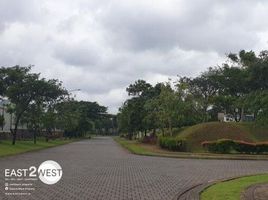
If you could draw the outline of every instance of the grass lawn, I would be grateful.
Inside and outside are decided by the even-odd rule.
[[[262,183],[268,183],[268,174],[264,174],[266,175],[261,175],[245,177],[240,178],[224,182],[221,182],[211,186],[203,191],[201,195],[201,200],[239,200],[242,192],[248,187],[255,184]]]
[[[67,140],[61,139],[51,140],[48,142],[44,141],[46,140],[42,138],[42,139],[37,140],[37,143],[35,144],[34,145],[33,141],[16,141],[16,145],[12,145],[10,140],[1,140],[0,143],[0,157],[22,153],[30,151],[38,150],[42,149],[56,146],[69,143],[75,141],[75,139],[65,139]]]
[[[140,146],[138,142],[134,140],[127,140],[122,138],[116,137],[114,137],[114,140],[120,144],[122,146],[128,150],[132,153],[142,155],[150,155],[153,153]]]
[[[165,157],[178,158],[186,158],[207,159],[222,159],[249,160],[247,159],[254,160],[268,160],[268,155],[251,155],[231,154],[223,154],[203,153],[179,152],[174,152],[163,149],[162,149],[157,145],[144,144],[139,142],[135,140],[129,140],[122,138],[118,137],[114,137],[114,140],[117,142],[132,153],[140,155],[155,156]]]

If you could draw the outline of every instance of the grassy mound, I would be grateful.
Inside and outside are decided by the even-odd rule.
[[[235,123],[212,122],[206,123],[198,124],[194,126],[187,128],[180,133],[177,137],[181,139],[186,139],[187,141],[188,151],[192,151],[198,152],[203,151],[201,144],[204,141],[211,141],[220,139],[224,138],[226,139],[241,140],[249,142],[253,142],[266,141],[268,140],[268,128],[259,126],[254,123]]]

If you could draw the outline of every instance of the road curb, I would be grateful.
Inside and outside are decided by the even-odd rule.
[[[244,175],[246,176],[241,176],[228,178],[226,179],[214,180],[198,184],[186,189],[178,194],[174,200],[200,200],[200,195],[202,192],[203,191],[209,187],[218,183],[229,181],[240,178],[244,177],[253,176],[255,175]],[[256,175],[258,175],[257,173]]]

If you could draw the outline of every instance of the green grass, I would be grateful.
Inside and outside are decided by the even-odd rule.
[[[187,128],[182,131],[178,134],[178,138],[186,139],[187,143],[188,151],[193,152],[205,152],[201,145],[202,141],[210,141],[214,140],[223,139],[223,138],[228,139],[241,140],[251,142],[268,141],[268,128],[259,126],[254,123],[232,123],[212,122],[204,123],[195,125]]]
[[[268,174],[264,174],[266,175],[261,175],[244,177],[224,182],[221,182],[214,185],[204,190],[201,194],[201,200],[239,200],[240,196],[243,191],[244,190],[251,185],[257,184],[260,183],[268,183]]]
[[[37,140],[37,143],[35,144],[34,145],[33,141],[17,141],[15,145],[12,145],[10,140],[1,140],[0,143],[0,157],[6,156],[13,155],[30,151],[38,150],[46,148],[52,147],[69,143],[75,141],[75,139],[65,139],[67,140],[61,139],[51,140],[48,142],[44,141],[46,140],[42,138],[42,139]]]
[[[117,137],[114,137],[114,140],[120,144],[122,146],[128,150],[132,153],[142,155],[150,155],[153,153],[149,151],[144,148],[141,147],[137,141],[133,140],[132,141]]]
[[[155,145],[149,145],[143,144],[135,140],[128,140],[123,138],[117,137],[113,137],[114,140],[129,151],[134,154],[140,155],[153,156],[165,157],[174,158],[187,158],[193,159],[191,158],[198,159],[217,159],[238,160],[268,160],[268,156],[266,155],[252,155],[230,154],[224,154],[202,153],[180,152],[176,152],[165,150],[160,148]]]

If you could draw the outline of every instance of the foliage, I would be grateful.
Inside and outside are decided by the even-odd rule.
[[[258,56],[252,51],[241,50],[240,52],[227,55],[228,60],[219,66],[209,68],[198,76],[193,78],[187,77],[180,77],[178,81],[173,84],[169,82],[165,83],[159,83],[154,86],[143,80],[139,80],[127,87],[127,91],[130,98],[126,100],[119,110],[118,119],[119,131],[126,132],[131,136],[134,134],[143,132],[145,136],[149,131],[153,134],[160,128],[165,136],[167,131],[172,137],[172,128],[194,125],[202,122],[217,121],[219,112],[235,115],[243,120],[245,119],[245,114],[252,114],[258,124],[267,124],[268,120],[268,51],[262,51]]]
[[[0,126],[4,126],[5,122],[4,116],[2,115],[0,115]]]
[[[233,140],[229,139],[219,139],[221,140],[213,141],[206,141],[202,143],[202,146],[208,150],[208,151],[216,153],[230,153],[231,151],[235,151],[241,153],[251,154],[256,153],[258,154],[263,153],[268,153],[268,144],[267,142],[253,143],[242,141]]]
[[[186,151],[186,142],[185,140],[172,137],[166,137],[160,136],[158,139],[159,146],[162,148],[167,149],[173,151]]]
[[[208,150],[209,152],[220,153],[230,153],[233,149],[234,151],[234,147],[236,143],[234,143],[236,142],[230,139],[219,139],[221,140],[213,141],[208,141],[202,142],[202,146]]]
[[[0,69],[1,85],[3,85],[2,95],[8,98],[12,105],[12,109],[9,109],[10,112],[14,113],[16,118],[15,123],[14,129],[10,129],[13,135],[12,143],[15,144],[16,140],[16,135],[19,124],[22,118],[24,113],[28,112],[27,117],[32,119],[27,121],[29,121],[31,128],[37,127],[38,121],[40,116],[36,113],[37,109],[39,114],[42,110],[41,108],[42,104],[45,104],[56,100],[67,94],[67,90],[63,89],[61,83],[57,80],[47,80],[43,78],[40,78],[40,74],[31,73],[31,66],[25,67],[15,66],[13,67],[1,67]]]
[[[62,129],[67,137],[77,137],[84,136],[89,131],[106,131],[116,126],[115,120],[115,116],[107,114],[107,108],[95,102],[79,101],[81,102],[75,101],[69,97],[68,91],[62,87],[62,83],[59,81],[54,79],[48,80],[40,77],[40,74],[30,72],[32,67],[32,66],[25,67],[17,66],[12,67],[0,67],[0,95],[5,97],[11,102],[7,107],[8,113],[13,113],[15,117],[15,121],[14,126],[11,130],[13,137],[12,144],[15,144],[16,140],[16,135],[19,124],[26,124],[29,131],[33,133],[34,143],[36,143],[37,134],[46,129],[46,140],[48,141],[49,138],[56,129]]]

